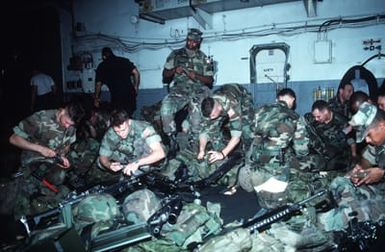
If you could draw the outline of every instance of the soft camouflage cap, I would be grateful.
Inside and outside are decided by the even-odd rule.
[[[189,29],[188,33],[187,38],[192,40],[199,41],[202,39],[202,33],[199,29],[193,28],[191,29]]]
[[[357,111],[349,122],[349,124],[355,128],[356,130],[356,142],[362,142],[366,136],[375,117],[377,112],[377,107],[369,103],[365,102],[359,106],[359,107],[358,111]]]

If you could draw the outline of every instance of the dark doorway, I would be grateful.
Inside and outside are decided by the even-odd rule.
[[[62,89],[61,47],[59,15],[53,1],[45,0],[32,1],[24,0],[17,0],[4,6],[0,12],[0,25],[2,36],[2,44],[0,51],[1,74],[0,79],[0,114],[1,118],[0,127],[0,142],[1,146],[0,163],[2,168],[0,173],[0,177],[6,177],[16,169],[15,164],[18,160],[17,150],[8,144],[8,139],[12,132],[12,127],[31,113],[30,106],[30,99],[31,95],[30,84],[31,73],[34,68],[39,68],[44,72],[52,76],[55,81],[58,85],[58,90]]]

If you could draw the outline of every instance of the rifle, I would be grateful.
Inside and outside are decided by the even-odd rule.
[[[239,152],[235,152],[228,156],[228,160],[220,166],[211,174],[207,177],[196,182],[195,183],[196,187],[199,188],[205,188],[211,185],[216,183],[228,172],[235,166],[242,157],[242,154]]]
[[[317,193],[299,202],[295,203],[291,205],[283,206],[268,212],[258,217],[252,219],[241,225],[241,227],[248,229],[250,233],[254,233],[256,231],[261,232],[269,228],[271,224],[275,223],[288,218],[295,214],[299,211],[304,208],[307,203],[312,201],[326,194],[327,194],[327,190],[322,190]]]
[[[51,209],[33,216],[23,216],[19,219],[26,229],[28,235],[31,235],[31,229],[36,229],[42,226],[49,224],[54,221],[61,220],[69,229],[72,225],[72,206],[78,203],[89,195],[105,193],[110,194],[116,197],[121,195],[129,191],[133,191],[144,184],[142,182],[142,176],[146,173],[143,173],[137,176],[132,176],[127,179],[122,180],[108,186],[98,185],[86,190],[79,193],[75,191],[69,193],[65,200],[59,203],[58,207]]]
[[[159,237],[160,236],[160,232],[162,228],[165,223],[174,224],[176,224],[178,216],[179,216],[183,206],[182,201],[182,197],[178,194],[164,198],[163,206],[148,219],[147,223],[151,234],[155,237]]]

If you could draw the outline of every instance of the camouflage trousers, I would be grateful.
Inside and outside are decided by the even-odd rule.
[[[200,110],[201,103],[203,99],[209,96],[210,92],[209,88],[205,86],[196,84],[196,85],[187,86],[185,85],[177,85],[172,88],[167,96],[163,99],[160,112],[161,112],[161,115],[164,133],[168,134],[176,132],[176,127],[174,119],[176,112],[180,111],[183,107],[184,108],[187,104],[189,108],[189,121],[191,124],[191,130],[194,132],[199,132],[201,119]]]
[[[318,214],[318,223],[321,228],[326,231],[339,231],[347,229],[349,225],[349,222],[356,218],[358,222],[368,221],[377,222],[381,220],[385,220],[385,199],[367,199],[365,200],[356,200],[352,201],[323,213]]]
[[[227,161],[227,159],[218,161],[209,165],[207,159],[202,160],[198,160],[195,153],[185,149],[178,153],[175,159],[169,160],[167,164],[164,167],[162,173],[167,176],[171,179],[175,179],[175,174],[181,166],[186,166],[188,169],[188,176],[190,181],[198,181],[206,178],[216,171],[219,167]],[[237,180],[237,175],[240,168],[241,163],[236,165],[219,180],[218,184],[226,186],[231,186],[235,184]]]
[[[277,156],[273,156],[269,159],[261,155],[260,157],[269,162],[262,164],[248,162],[245,166],[240,169],[238,183],[245,190],[249,192],[254,191],[254,188],[262,184],[272,177],[289,183],[286,189],[282,194],[272,195],[265,193],[258,193],[259,203],[263,206],[269,206],[271,207],[278,206],[272,201],[277,200],[282,200],[281,204],[289,202],[298,202],[323,189],[328,189],[330,177],[321,176],[319,172],[315,171],[311,172],[316,165],[312,158],[300,159],[296,157],[287,155],[286,157],[287,164],[283,166],[280,165]],[[286,171],[289,175],[282,176]]]
[[[198,250],[200,252],[223,251],[235,252],[252,251],[294,251],[302,249],[306,249],[306,251],[324,251],[331,245],[326,234],[320,230],[314,225],[306,222],[305,218],[301,217],[294,217],[287,222],[281,222],[273,224],[267,231],[260,233],[255,232],[251,234],[248,229],[239,228],[223,235],[217,236],[204,243]]]
[[[338,206],[338,207],[327,212],[319,215],[319,222],[326,231],[338,231],[347,228],[349,220],[352,218],[351,214],[355,212],[358,221],[362,221],[371,220],[376,222],[382,219],[385,219],[385,184],[384,182],[373,185],[364,185],[357,187],[352,183],[348,177],[336,177],[330,185],[330,189]]]
[[[336,177],[330,185],[330,189],[338,205],[341,206],[348,205],[352,201],[358,200],[359,201],[370,199],[379,200],[385,199],[385,183],[383,182],[371,185],[362,185],[357,187],[352,183],[348,177]]]

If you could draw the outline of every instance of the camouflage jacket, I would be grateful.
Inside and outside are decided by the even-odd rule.
[[[108,130],[103,138],[99,152],[99,155],[108,157],[112,160],[123,162],[130,162],[143,156],[147,155],[151,153],[151,149],[149,145],[155,142],[161,142],[161,139],[154,129],[149,123],[142,121],[131,120],[131,123],[128,135],[125,139],[123,139],[115,133],[112,127],[108,129]]]
[[[207,57],[203,52],[199,50],[195,51],[190,50],[184,47],[184,48],[179,49],[172,51],[170,55],[167,58],[164,68],[170,70],[176,67],[181,66],[187,71],[192,70],[196,72],[197,74],[205,76],[213,76],[213,68]],[[187,86],[199,84],[200,85],[205,85],[198,81],[194,81],[187,77],[185,73],[179,74],[175,73],[174,79],[174,83],[178,85],[187,85]]]
[[[347,125],[347,119],[343,116],[337,113],[333,113],[333,119],[327,124],[322,123],[322,124],[315,121],[311,113],[305,114],[305,118],[310,137],[310,148],[317,153],[328,156],[334,156],[338,153],[346,152],[350,150],[348,142],[348,137],[344,134],[343,130]]]
[[[292,148],[295,152],[296,155],[303,156],[308,154],[308,146],[309,140],[303,119],[293,110],[289,108],[285,102],[278,101],[277,103],[260,107],[255,114],[255,128],[254,132],[256,136],[255,143],[261,150],[275,152],[283,149]]]
[[[367,159],[370,163],[371,165],[380,167],[381,168],[385,169],[385,145],[377,146],[368,145],[364,151],[363,154],[363,158]]]
[[[351,118],[351,114],[350,112],[349,105],[346,101],[346,103],[342,103],[338,100],[338,96],[336,96],[329,100],[329,106],[333,112],[337,113],[347,118],[347,119]]]
[[[254,116],[253,103],[251,95],[245,88],[238,84],[227,84],[218,88],[214,93],[212,97],[215,100],[220,104],[223,109],[220,117],[223,119],[228,117],[228,113],[231,108],[235,113],[229,119],[229,127],[231,136],[236,137],[240,137],[242,134],[242,128],[244,124],[250,124]],[[210,120],[209,118],[205,118],[202,123],[202,131],[200,134],[201,137],[206,138],[210,131],[218,131],[218,119],[214,120]]]
[[[76,141],[76,129],[73,127],[65,128],[59,125],[56,115],[59,110],[44,110],[35,113],[23,120],[16,126],[13,129],[14,133],[19,136],[29,141],[52,149],[61,154],[67,154],[63,152],[68,150],[65,148],[67,147]],[[24,150],[21,157],[21,161],[24,166],[28,164],[36,159],[42,159],[40,153]]]

